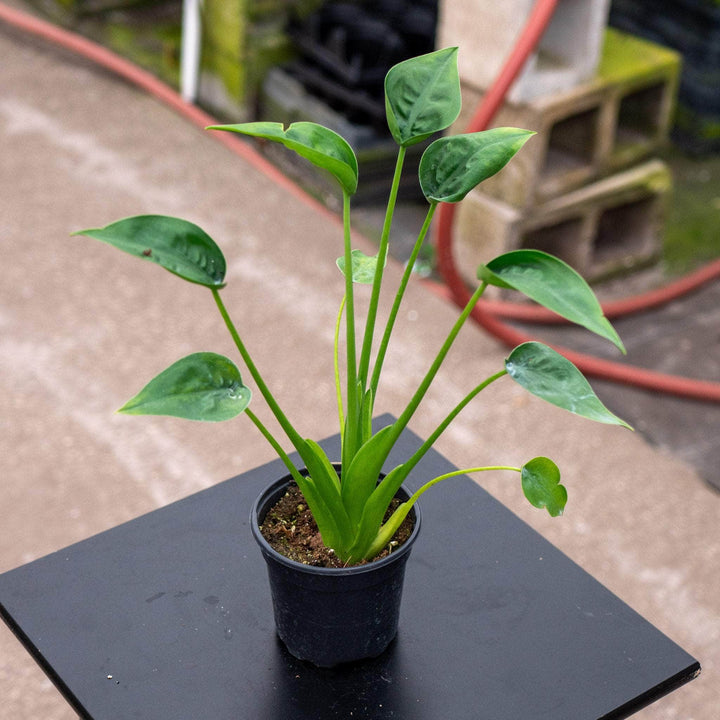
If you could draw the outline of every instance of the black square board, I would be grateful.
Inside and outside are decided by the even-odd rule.
[[[423,527],[408,564],[399,635],[382,657],[357,665],[322,671],[292,658],[275,636],[264,564],[247,522],[252,501],[266,485],[286,472],[277,460],[16,569],[0,575],[0,614],[80,716],[94,720],[287,720],[437,720],[444,717],[454,720],[606,720],[626,717],[696,676],[701,668],[695,660],[467,477],[451,479],[422,496]],[[406,484],[412,489],[455,467],[432,449]],[[407,457],[422,441],[407,431],[389,461],[387,470]],[[336,436],[323,445],[339,455]]]

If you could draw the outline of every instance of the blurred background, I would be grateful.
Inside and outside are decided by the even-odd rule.
[[[5,22],[2,7],[15,9],[96,43],[181,94],[180,115],[196,107],[221,122],[313,120],[347,137],[358,155],[361,181],[353,212],[355,229],[371,243],[378,238],[397,149],[386,133],[382,80],[391,64],[435,48],[458,44],[464,111],[449,133],[501,125],[525,126],[538,134],[503,172],[477,188],[450,214],[435,218],[434,243],[421,254],[415,300],[427,313],[425,333],[439,332],[473,281],[476,264],[508,250],[534,246],[562,257],[592,283],[629,349],[620,359],[586,335],[557,324],[510,294],[491,296],[441,389],[451,391],[484,341],[499,359],[507,344],[529,334],[568,349],[607,405],[637,428],[621,440],[602,429],[587,435],[553,416],[538,436],[579,476],[602,477],[609,487],[585,487],[570,525],[546,525],[532,515],[523,517],[697,657],[705,667],[699,680],[638,716],[650,720],[713,720],[717,701],[720,626],[717,519],[720,479],[720,181],[720,4],[715,0],[504,0],[371,0],[339,3],[310,0],[11,0],[0,3],[0,129],[0,207],[6,268],[0,301],[5,386],[2,428],[0,572],[218,481],[271,457],[262,443],[249,440],[241,447],[224,427],[210,438],[164,419],[138,432],[109,415],[136,388],[137,353],[164,367],[157,348],[173,330],[169,361],[211,335],[191,297],[171,295],[154,273],[136,276],[118,259],[118,278],[97,283],[105,260],[100,249],[70,245],[47,253],[47,242],[65,242],[68,232],[141,211],[188,214],[225,232],[252,258],[232,271],[251,285],[299,289],[311,316],[335,280],[333,274],[311,284],[301,272],[330,240],[339,203],[330,183],[275,145],[253,147],[318,205],[286,200],[286,188],[246,170],[237,179],[237,158],[176,116],[128,87],[96,57],[88,59]],[[67,718],[63,703],[7,632],[0,641],[0,718]],[[401,189],[391,249],[400,265],[407,257],[427,208],[410,172]],[[325,334],[293,317],[300,308],[276,295],[263,308],[270,319],[256,334],[287,325],[296,347]],[[488,427],[492,447],[506,450],[526,441],[525,425],[506,424]],[[470,420],[440,449],[459,465],[474,447]],[[232,189],[236,181],[257,195],[256,219],[235,216],[242,195]],[[284,232],[307,239],[300,258],[266,239]],[[293,398],[286,357],[277,357],[277,384]],[[396,410],[407,378],[398,372],[386,411]],[[509,393],[506,406],[531,416],[534,405]],[[490,490],[508,504],[513,496],[490,480]],[[409,153],[407,166],[417,165],[423,145]],[[181,319],[163,320],[170,303]],[[318,386],[318,394],[331,399],[332,387]],[[429,421],[419,417],[418,433],[429,430]],[[324,435],[324,415],[311,409]],[[481,410],[471,420],[486,423]]]
[[[515,164],[467,197],[433,246],[424,247],[416,270],[455,297],[461,297],[463,280],[472,283],[476,264],[510,248],[534,247],[552,252],[576,267],[614,307],[614,319],[631,344],[632,363],[661,375],[601,368],[596,373],[600,396],[633,423],[652,442],[671,449],[692,463],[709,483],[720,486],[720,413],[714,391],[663,376],[709,382],[720,377],[720,343],[717,283],[711,283],[720,246],[715,230],[720,214],[720,5],[714,0],[669,0],[658,5],[647,0],[515,0],[497,5],[479,0],[372,0],[349,2],[310,0],[184,0],[30,0],[12,3],[94,40],[154,74],[221,121],[272,120],[321,122],[342,134],[357,151],[363,181],[354,205],[355,226],[369,238],[378,238],[395,156],[384,122],[383,77],[397,61],[440,47],[458,45],[465,111],[450,132],[465,131],[497,88],[498,75],[519,50],[528,53],[520,74],[484,112],[483,125],[509,125],[531,128],[539,133]],[[426,208],[410,173],[402,188],[392,251],[401,261],[408,256]],[[259,148],[291,178],[333,210],[340,204],[331,185],[278,145]],[[602,355],[605,350],[563,328],[535,326],[532,332],[583,354]],[[550,17],[529,48],[523,32],[544,3]],[[518,323],[531,317],[505,307],[506,323]],[[417,164],[424,145],[409,153],[407,165]],[[664,394],[662,407],[652,401]]]

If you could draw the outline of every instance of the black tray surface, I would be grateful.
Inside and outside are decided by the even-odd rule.
[[[265,567],[248,525],[250,506],[263,488],[286,471],[276,460],[0,576],[0,615],[82,718],[165,720],[305,720],[437,720],[442,717],[457,720],[594,720],[626,717],[698,675],[699,663],[468,478],[453,478],[422,496],[423,527],[408,564],[399,635],[381,658],[325,671],[291,658],[275,635]],[[455,467],[433,449],[409,478],[409,489]],[[422,441],[407,431],[390,459],[387,469],[402,461]],[[332,454],[340,454],[336,436],[323,443]]]

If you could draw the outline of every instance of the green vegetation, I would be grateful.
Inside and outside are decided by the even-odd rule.
[[[422,446],[379,481],[384,464],[423,400],[473,308],[489,285],[517,290],[534,301],[625,350],[590,288],[578,273],[556,257],[534,250],[515,250],[477,268],[479,284],[448,333],[426,373],[396,421],[373,432],[372,419],[386,353],[413,268],[439,202],[458,203],[479,183],[501,170],[534,134],[526,130],[502,127],[480,132],[442,137],[426,147],[419,165],[419,185],[428,203],[427,214],[386,318],[379,318],[380,299],[394,213],[407,148],[435,135],[455,122],[461,105],[456,48],[450,48],[399,63],[388,72],[385,83],[388,126],[398,147],[397,162],[377,256],[369,257],[351,247],[350,202],[358,187],[358,166],[354,151],[342,137],[321,125],[301,121],[285,128],[281,123],[261,122],[211,127],[279,143],[330,175],[338,184],[343,196],[342,256],[336,261],[344,277],[344,295],[338,299],[334,360],[339,425],[342,442],[340,475],[318,443],[302,436],[272,393],[221,298],[227,264],[220,248],[200,227],[182,219],[153,215],[136,216],[78,233],[98,239],[139,258],[157,264],[181,278],[209,289],[224,323],[253,382],[285,435],[277,439],[250,408],[252,394],[233,361],[210,352],[193,353],[164,370],[119,410],[132,415],[169,415],[195,420],[222,421],[244,414],[277,452],[305,496],[325,543],[346,563],[372,559],[386,547],[418,498],[439,482],[467,472],[508,471],[518,474],[522,491],[530,503],[554,516],[561,514],[568,497],[555,462],[545,457],[532,458],[521,467],[502,465],[473,467],[432,478],[384,520],[386,513],[401,485],[459,413],[487,387],[506,376],[540,399],[595,422],[628,426],[604,407],[576,366],[543,343],[526,342],[512,350],[501,367],[484,379],[469,379],[470,390],[438,423]],[[306,477],[295,467],[282,443],[288,441],[309,471]],[[368,289],[364,321],[356,321],[355,295]],[[253,197],[245,197],[245,208],[252,209]]]

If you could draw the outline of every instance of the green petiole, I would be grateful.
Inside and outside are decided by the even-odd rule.
[[[346,335],[346,418],[342,436],[342,462],[344,467],[349,467],[359,448],[360,441],[358,423],[358,411],[360,406],[358,394],[354,301],[354,294],[352,272],[352,259],[350,213],[350,196],[347,191],[343,191],[343,212],[345,275],[345,313]]]
[[[461,329],[467,319],[487,287],[487,283],[483,282],[473,294],[455,323],[421,383],[405,409],[393,426],[395,437],[398,437],[405,428],[428,390]]]
[[[250,372],[266,402],[295,448],[299,449],[305,442],[284,414],[268,387],[252,359],[226,309],[219,292],[216,288],[211,288],[214,299],[229,332],[246,366]]]
[[[501,470],[514,471],[520,473],[522,469],[518,467],[501,465],[472,468],[450,472],[439,476],[426,483],[419,489],[406,501],[399,506],[388,520],[381,528],[366,554],[368,558],[373,557],[383,550],[393,537],[419,497],[436,484],[450,478],[477,472],[496,471]]]
[[[430,450],[441,435],[454,420],[457,416],[478,394],[492,383],[507,374],[507,370],[503,370],[494,374],[479,384],[460,401],[430,435],[426,440],[404,464],[408,474],[429,450]]]
[[[378,307],[384,268],[389,246],[389,238],[406,152],[405,146],[399,146],[395,169],[387,205],[378,251],[378,259],[374,277],[370,301],[367,315],[358,375],[364,387],[366,386]]]
[[[387,320],[385,330],[378,351],[370,386],[376,396],[383,364],[397,315],[416,261],[432,221],[438,203],[432,202],[429,208],[425,220],[407,263],[397,291],[394,302]]]
[[[304,479],[298,471],[283,448],[269,430],[255,414],[247,407],[245,413],[268,442],[283,462],[297,484],[302,488]]]
[[[342,437],[345,423],[343,406],[342,389],[340,376],[339,359],[339,341],[342,317],[345,306],[345,297],[343,297],[339,309],[337,316],[334,335],[334,355],[333,360],[337,402],[338,407],[339,425]]]

